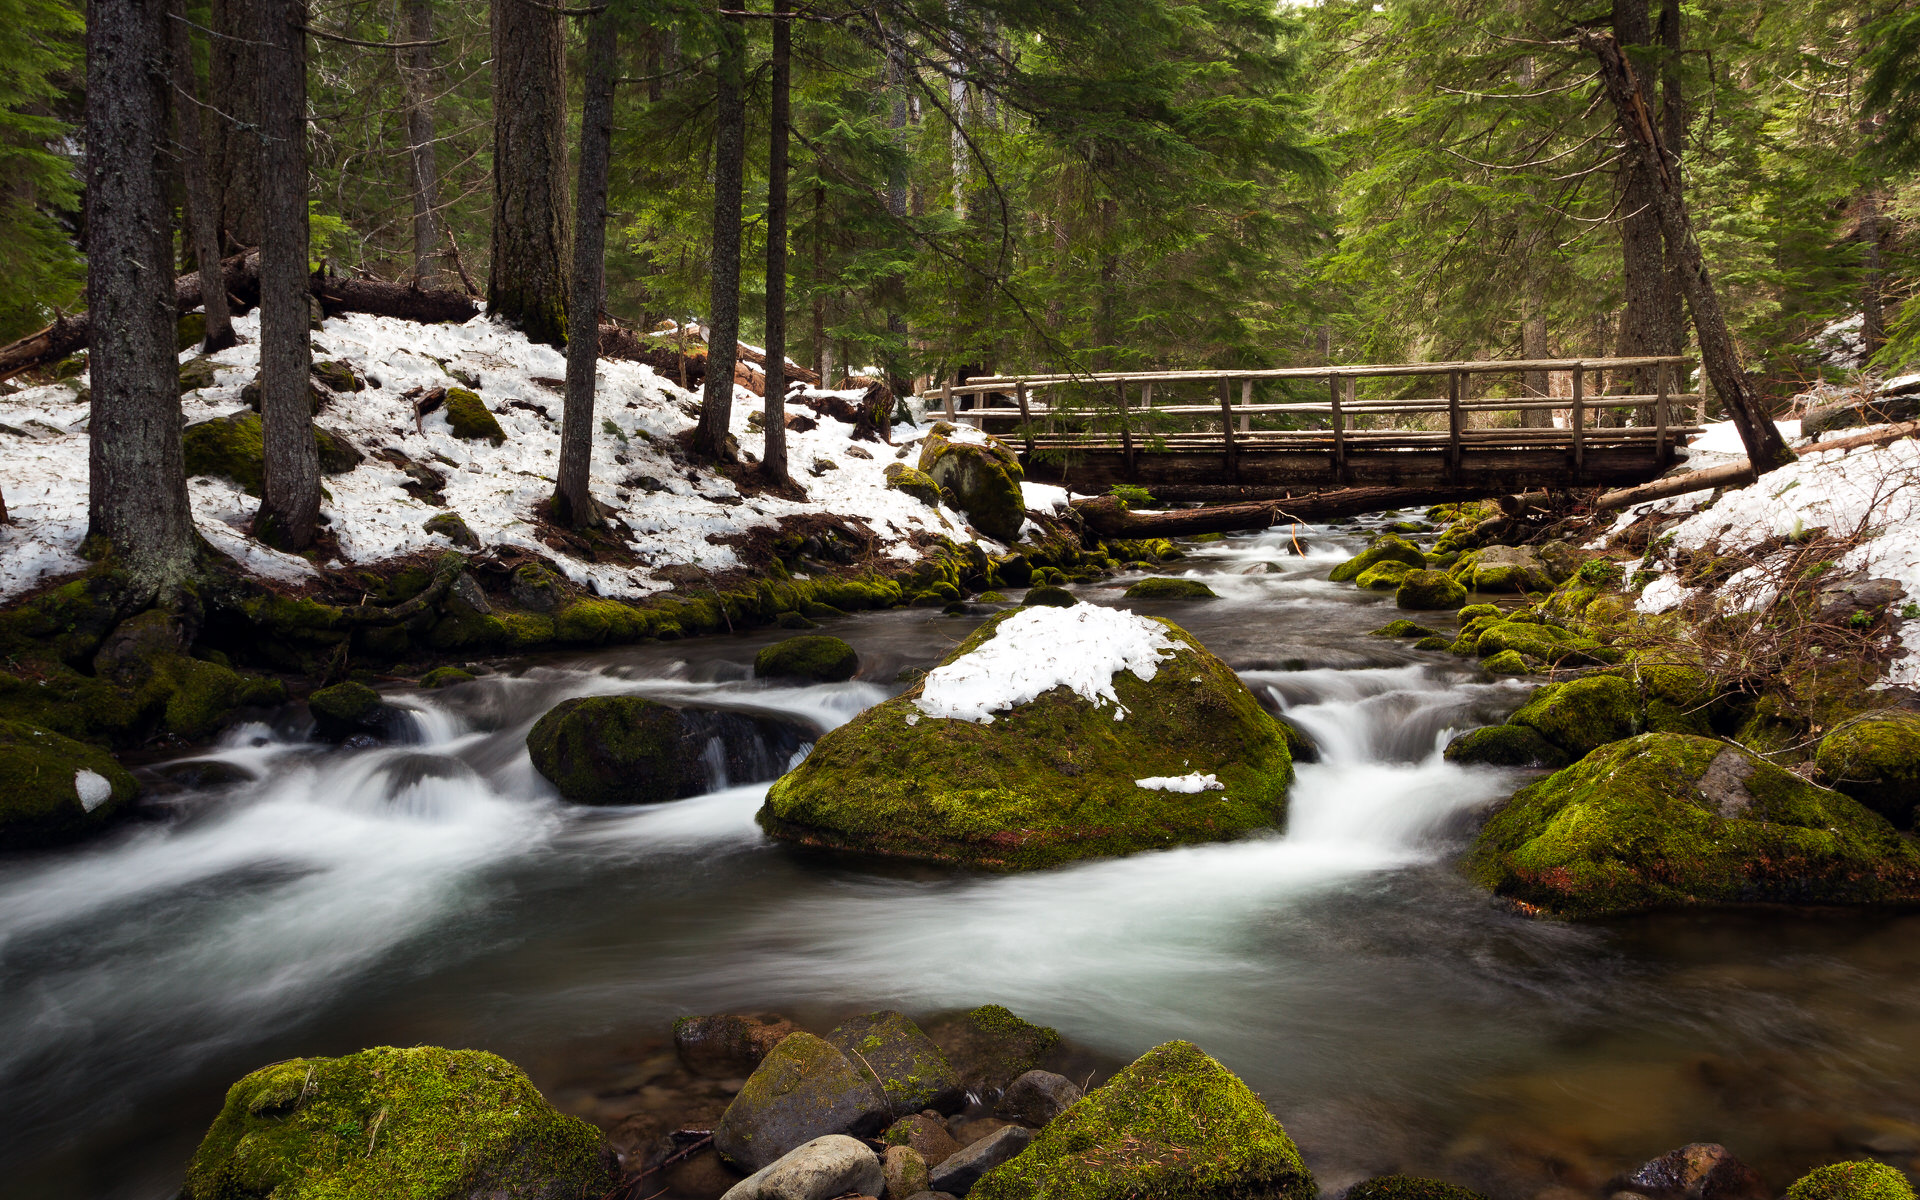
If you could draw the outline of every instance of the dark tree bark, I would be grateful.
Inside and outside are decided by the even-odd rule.
[[[765,427],[763,470],[769,481],[784,482],[789,478],[785,427],[786,359],[786,299],[791,37],[791,21],[783,18],[790,11],[789,0],[773,0],[771,83],[765,322],[766,326],[764,399]]]
[[[1624,303],[1615,350],[1622,356],[1671,354],[1680,352],[1681,300],[1664,248],[1656,197],[1659,185],[1648,171],[1630,157],[1621,167],[1621,239]],[[1645,51],[1653,41],[1648,0],[1613,0],[1614,40],[1624,48]],[[1628,372],[1621,375],[1620,383],[1634,393],[1645,394],[1654,388],[1651,372]]]
[[[200,94],[195,77],[190,33],[183,0],[174,0],[170,7],[169,28],[175,107],[174,126],[178,140],[189,225],[206,317],[203,351],[210,353],[235,345],[230,311],[223,283],[217,203],[205,151],[201,115],[192,98]]]
[[[589,491],[599,339],[598,315],[604,259],[604,243],[618,35],[613,12],[604,11],[590,18],[583,89],[573,275],[569,311],[566,387],[554,513],[559,521],[578,527],[598,525],[602,519]]]
[[[129,573],[140,598],[171,598],[193,573],[197,546],[183,467],[165,159],[169,105],[168,0],[93,0],[88,11],[86,83],[88,302],[99,332],[90,355],[89,533],[110,543],[112,554]]]
[[[1708,377],[1740,434],[1757,473],[1763,474],[1795,459],[1744,369],[1708,272],[1679,187],[1676,164],[1666,155],[1654,117],[1631,66],[1618,44],[1606,34],[1582,30],[1578,41],[1597,58],[1604,88],[1615,111],[1628,157],[1656,181],[1655,206],[1667,246],[1673,251]]]
[[[255,35],[261,44],[259,110],[261,147],[260,356],[264,458],[263,498],[255,520],[255,536],[287,550],[305,550],[317,533],[320,497],[318,464],[308,396],[310,303],[306,119],[306,0],[259,0],[260,21]]]
[[[423,289],[435,287],[438,272],[433,262],[440,252],[436,215],[438,183],[432,103],[433,52],[427,44],[433,38],[433,0],[407,0],[407,40],[417,44],[398,52],[407,89],[406,117],[413,207],[414,285]]]
[[[219,225],[227,242],[222,250],[259,247],[261,238],[260,203],[260,136],[257,128],[259,72],[258,18],[253,6],[259,0],[211,0],[209,51],[211,104],[214,109],[203,127],[210,132],[212,179],[218,187]]]
[[[491,7],[494,96],[494,206],[488,296],[490,313],[524,332],[532,340],[557,347],[565,345],[569,250],[566,205],[565,95],[564,44],[557,7],[520,0],[495,0]]]
[[[832,351],[826,334],[827,298],[825,287],[826,204],[824,186],[816,182],[813,192],[813,213],[811,281],[813,296],[811,305],[813,366],[823,387],[830,386]]]
[[[711,262],[711,291],[706,379],[694,446],[699,452],[716,459],[727,457],[739,328],[742,196],[744,161],[744,104],[745,38],[737,20],[718,17],[720,48],[715,67],[717,90],[714,153],[714,199]]]
[[[1544,288],[1538,272],[1529,271],[1522,324],[1522,359],[1539,361],[1549,357],[1549,349]],[[1526,397],[1545,398],[1550,394],[1550,373],[1545,371],[1526,371],[1522,377],[1522,392]],[[1550,428],[1552,424],[1552,411],[1548,409],[1524,409],[1521,413],[1521,425],[1525,428]]]
[[[1880,197],[1876,189],[1869,187],[1863,194],[1859,203],[1858,235],[1862,251],[1861,297],[1863,357],[1870,358],[1884,345],[1886,338],[1884,315],[1885,301],[1883,287],[1882,222]]]

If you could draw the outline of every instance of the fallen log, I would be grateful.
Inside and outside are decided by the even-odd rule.
[[[1658,499],[1726,486],[1743,486],[1753,482],[1755,477],[1749,460],[1741,459],[1717,467],[1671,475],[1647,484],[1602,494],[1594,503],[1594,511],[1611,511]],[[1920,436],[1920,420],[1864,434],[1815,443],[1802,448],[1799,453],[1803,455],[1889,444],[1907,437]]]
[[[1267,528],[1275,522],[1279,504],[1269,501],[1154,512],[1131,512],[1113,495],[1073,501],[1072,507],[1094,533],[1104,538],[1138,539],[1187,536]]]

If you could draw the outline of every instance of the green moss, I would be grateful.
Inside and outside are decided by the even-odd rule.
[[[1435,631],[1408,619],[1399,618],[1378,629],[1371,631],[1370,636],[1393,638],[1423,638],[1435,636]]]
[[[191,476],[212,476],[228,478],[250,494],[260,495],[264,476],[264,447],[262,419],[258,413],[244,410],[227,416],[187,426],[182,434],[185,473]],[[341,435],[315,427],[314,438],[323,471],[339,473],[353,469],[365,456]]]
[[[1518,652],[1511,650],[1504,650],[1489,656],[1481,662],[1486,671],[1496,674],[1518,675],[1530,673],[1531,669],[1524,658]]]
[[[441,512],[430,517],[422,524],[425,531],[447,537],[456,546],[466,549],[480,549],[480,541],[460,515],[453,512]]]
[[[314,691],[308,698],[308,706],[316,718],[348,725],[359,724],[382,705],[380,694],[367,685],[356,682],[346,682]]]
[[[1355,1185],[1346,1192],[1345,1200],[1488,1200],[1482,1194],[1458,1185],[1432,1179],[1401,1175],[1390,1175],[1371,1178]]]
[[[280,681],[243,675],[222,664],[179,656],[156,663],[154,679],[148,686],[148,693],[160,696],[162,729],[169,734],[190,740],[204,739],[219,731],[239,707],[275,707],[287,701],[286,687]]]
[[[365,385],[346,363],[335,361],[317,361],[311,364],[311,374],[323,384],[336,393],[347,394],[364,390]]]
[[[893,463],[886,468],[884,474],[888,487],[902,492],[931,507],[937,507],[942,501],[940,485],[930,476],[903,463]]]
[[[429,689],[438,689],[471,681],[476,677],[469,672],[460,668],[449,666],[444,666],[428,671],[420,680],[422,686]]]
[[[1466,591],[1443,570],[1411,570],[1403,576],[1396,591],[1396,606],[1403,609],[1420,610],[1440,610],[1456,607],[1466,596]]]
[[[1508,724],[1473,730],[1454,738],[1444,750],[1446,760],[1460,763],[1507,767],[1542,767],[1559,768],[1571,761],[1572,757],[1528,726]]]
[[[1404,562],[1393,560],[1386,560],[1370,566],[1353,580],[1357,586],[1366,590],[1392,591],[1397,589],[1402,581],[1415,569]]]
[[[1876,1161],[1865,1160],[1831,1164],[1817,1168],[1793,1183],[1786,1192],[1786,1200],[1915,1200],[1915,1191],[1903,1173],[1894,1167]]]
[[[1673,734],[1647,734],[1603,746],[1568,768],[1519,792],[1485,824],[1468,861],[1473,878],[1500,894],[1566,916],[1590,916],[1655,909],[1750,903],[1862,904],[1909,902],[1920,897],[1920,854],[1882,818],[1845,796],[1819,788],[1736,747],[1707,739]]]
[[[548,618],[535,614],[505,614],[507,636],[531,644],[543,634],[543,620],[550,631],[544,635],[568,644],[591,645],[612,642],[631,642],[646,634],[647,621],[641,612],[617,601],[581,596],[573,599]]]
[[[1461,607],[1456,614],[1458,620],[1464,624],[1480,618],[1491,618],[1498,619],[1503,611],[1496,605],[1489,603],[1477,603]]]
[[[1165,600],[1193,600],[1219,598],[1209,586],[1197,579],[1166,577],[1148,577],[1129,586],[1124,593],[1125,599],[1146,601]]]
[[[1814,761],[1833,787],[1905,828],[1913,823],[1916,804],[1920,804],[1920,714],[1897,710],[1888,710],[1845,723],[1821,739]]]
[[[214,386],[217,364],[209,357],[201,355],[180,366],[178,372],[178,390],[183,396],[187,393]]]
[[[774,784],[758,819],[770,833],[796,842],[1010,870],[1228,837],[1279,824],[1292,771],[1283,733],[1231,670],[1177,626],[1163,622],[1176,648],[1150,683],[1122,670],[1112,680],[1125,719],[1061,687],[986,723],[924,717],[915,705],[919,686],[823,736],[806,762]],[[1180,796],[1137,787],[1137,778],[1215,772],[1226,789]],[[952,663],[991,637],[1006,613],[987,622],[948,657]]]
[[[1428,651],[1445,651],[1450,649],[1452,644],[1447,638],[1436,635],[1420,639],[1414,646],[1415,650]]]
[[[507,437],[494,415],[475,392],[455,386],[446,390],[444,405],[447,419],[454,436],[469,440],[487,440],[496,445],[503,444]]]
[[[68,842],[97,831],[126,808],[138,792],[138,784],[109,752],[43,728],[11,720],[0,720],[0,851]]]
[[[1721,709],[1712,677],[1698,668],[1672,664],[1637,664],[1622,671],[1623,677],[1631,679],[1638,687],[1642,697],[1645,727],[1648,732],[1669,732],[1708,736],[1713,734],[1713,715]]]
[[[1505,650],[1514,650],[1526,657],[1557,665],[1576,665],[1613,662],[1620,657],[1619,653],[1589,638],[1558,627],[1541,623],[1536,620],[1509,619],[1492,621],[1476,631],[1472,644],[1474,653],[1484,658]],[[1464,640],[1468,631],[1487,619],[1481,617],[1461,631]]]
[[[257,1070],[235,1084],[188,1168],[181,1200],[464,1200],[475,1194],[527,1200],[538,1197],[602,1195],[615,1182],[602,1136],[585,1122],[556,1113],[519,1069],[492,1054],[469,1050],[380,1047],[337,1058],[294,1059]]]
[[[984,1175],[968,1195],[974,1200],[1121,1200],[1150,1196],[1158,1200],[1214,1200],[1218,1198],[1314,1200],[1315,1181],[1286,1132],[1247,1085],[1191,1043],[1174,1041],[1155,1048],[1063,1112],[1038,1133],[1026,1151]]]
[[[1327,577],[1334,582],[1355,581],[1366,570],[1384,561],[1394,561],[1407,564],[1410,568],[1423,569],[1427,564],[1424,554],[1413,544],[1398,536],[1390,533],[1380,535],[1360,554],[1333,568]]]
[[[1566,682],[1550,684],[1537,688],[1526,704],[1509,718],[1509,723],[1533,729],[1575,759],[1605,744],[1633,736],[1640,731],[1638,694],[1630,683],[1614,676],[1590,676]]]
[[[880,1086],[893,1112],[909,1113],[947,1105],[959,1098],[960,1078],[937,1045],[913,1021],[897,1011],[885,1010],[851,1018],[832,1030],[825,1038]]]
[[[1009,597],[996,590],[990,590],[977,597],[978,602],[985,604],[1001,604],[1010,603]]]
[[[599,696],[564,699],[540,718],[527,735],[526,744],[536,770],[570,802],[596,805],[654,803],[678,798],[705,781],[692,779],[681,747],[682,721],[677,710],[634,696]]]
[[[1060,1043],[1060,1036],[1055,1029],[1026,1021],[999,1004],[989,1004],[931,1022],[928,1032],[967,1088],[986,1093],[1001,1091],[1026,1072],[1041,1067]]]
[[[1025,521],[1025,507],[1020,485],[1024,475],[1014,452],[991,438],[985,444],[951,441],[937,433],[928,435],[917,467],[938,487],[952,493],[955,504],[983,534],[1009,544],[1017,541]]]
[[[1030,588],[1022,600],[1023,606],[1039,606],[1070,607],[1079,602],[1071,592],[1063,588],[1051,585],[1043,585]]]
[[[761,649],[755,657],[755,676],[761,678],[796,678],[820,682],[838,682],[851,679],[858,668],[859,660],[852,646],[840,638],[824,635],[808,635],[787,639]]]

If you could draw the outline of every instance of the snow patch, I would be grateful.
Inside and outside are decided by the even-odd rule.
[[[112,784],[103,776],[89,769],[81,768],[76,771],[74,781],[75,791],[84,811],[92,812],[112,797]]]
[[[1024,508],[1028,511],[1036,511],[1049,514],[1058,514],[1069,508],[1070,494],[1066,488],[1056,486],[1022,481],[1021,486]]]
[[[1069,608],[1043,607],[1023,610],[1003,621],[987,641],[970,653],[929,673],[916,707],[927,716],[990,723],[994,713],[1026,704],[1056,687],[1065,686],[1098,708],[1114,703],[1116,721],[1125,715],[1111,683],[1120,670],[1130,670],[1144,682],[1154,679],[1160,662],[1173,655],[1175,646],[1164,625],[1124,610],[1077,604]]]
[[[1226,785],[1218,780],[1214,774],[1190,773],[1182,776],[1155,776],[1136,780],[1136,786],[1145,789],[1190,794],[1213,790],[1225,790]]]

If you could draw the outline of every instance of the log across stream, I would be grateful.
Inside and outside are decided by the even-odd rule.
[[[1868,1142],[1920,1151],[1919,916],[1695,915],[1579,925],[1521,920],[1489,902],[1451,869],[1477,818],[1523,777],[1443,763],[1436,752],[1448,733],[1501,717],[1524,692],[1461,661],[1367,635],[1397,615],[1387,597],[1323,579],[1357,543],[1355,527],[1313,527],[1308,558],[1287,555],[1281,529],[1195,546],[1187,566],[1223,598],[1142,608],[1180,621],[1321,743],[1322,761],[1300,766],[1285,834],[1008,877],[839,860],[771,844],[752,823],[765,786],[717,779],[711,794],[639,810],[565,809],[549,797],[521,747],[531,721],[566,694],[630,691],[833,725],[894,691],[900,670],[936,662],[975,622],[916,608],[836,623],[864,658],[861,680],[775,689],[749,680],[749,663],[774,632],[614,650],[508,670],[444,692],[396,696],[418,710],[418,745],[345,751],[303,743],[296,719],[240,730],[196,767],[155,766],[175,781],[169,816],[76,848],[0,860],[0,1174],[9,1197],[167,1197],[230,1081],[264,1062],[384,1044],[486,1047],[519,1062],[561,1107],[610,1126],[650,1102],[643,1069],[677,1014],[774,1010],[823,1028],[845,1013],[892,1005],[917,1014],[996,1001],[1118,1061],[1173,1036],[1194,1039],[1262,1092],[1329,1191],[1381,1170],[1476,1180],[1500,1199],[1603,1194],[1610,1174],[1689,1141],[1723,1141],[1779,1189],[1813,1163]],[[1119,586],[1076,588],[1086,601],[1120,604]]]

